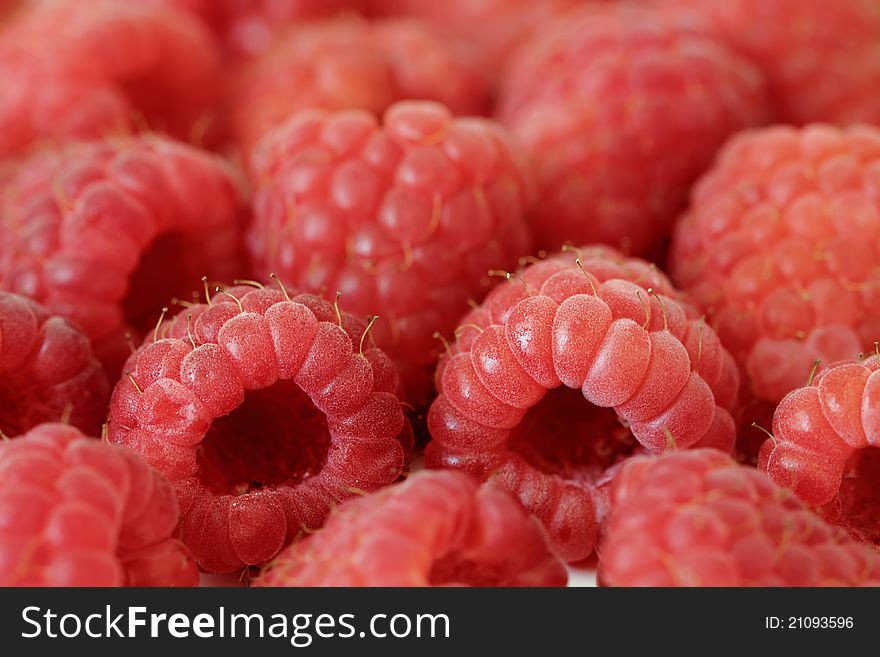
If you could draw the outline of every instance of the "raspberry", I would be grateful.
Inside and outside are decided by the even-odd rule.
[[[480,487],[467,475],[450,472],[421,472],[405,482],[370,496],[346,502],[330,519],[323,530],[281,553],[256,582],[257,586],[429,586],[455,585],[488,586],[564,586],[567,580],[565,568],[549,549],[543,531],[508,494],[490,487]]]
[[[130,451],[87,438],[73,427],[60,424],[42,424],[13,441],[0,443],[0,586],[195,586],[198,582],[198,569],[185,547],[170,536],[178,520],[178,508],[169,482]]]
[[[148,0],[157,4],[172,5],[191,12],[207,23],[233,54],[252,55],[261,53],[269,48],[280,31],[296,22],[328,17],[345,12],[363,9],[364,0],[285,0],[281,2],[268,0]]]
[[[488,70],[497,72],[517,45],[531,39],[534,32],[566,9],[577,4],[583,0],[543,0],[539,2],[524,2],[520,0],[447,0],[443,2],[427,2],[423,0],[376,0],[377,10],[387,15],[412,16],[428,21],[438,29],[473,44],[478,48]]]
[[[667,11],[682,9],[699,14],[716,37],[756,63],[765,75],[777,119],[782,122],[801,124],[820,121],[844,125],[856,122],[880,123],[880,102],[875,91],[880,81],[880,5],[874,0],[739,0],[658,0],[660,7]]]
[[[181,144],[150,135],[93,142],[71,144],[61,150],[37,154],[19,165],[5,185],[6,193],[0,200],[0,287],[36,299],[51,312],[73,320],[97,346],[103,357],[119,344],[129,353],[120,337],[126,324],[141,332],[156,322],[155,310],[175,296],[188,296],[203,274],[215,277],[237,273],[240,246],[239,193],[230,169],[220,159]]]
[[[535,161],[540,200],[532,221],[538,246],[553,250],[567,242],[582,243],[603,242],[637,255],[651,251],[670,231],[673,220],[686,202],[689,185],[704,170],[725,138],[739,129],[762,122],[766,114],[762,77],[751,64],[703,35],[689,22],[636,7],[587,7],[565,15],[515,56],[502,83],[499,115],[525,145]]]
[[[86,432],[97,432],[104,420],[109,393],[109,385],[100,362],[93,356],[90,343],[78,328],[64,319],[52,315],[43,307],[24,297],[0,291],[0,434],[15,436],[26,432],[38,424],[67,418],[70,423]]]
[[[141,4],[102,0],[83,3],[70,1],[34,3],[7,22],[0,34],[0,78],[4,83],[4,99],[0,109],[0,159],[21,153],[42,141],[66,141],[73,138],[88,139],[124,132],[144,123],[183,138],[199,136],[192,133],[203,128],[205,112],[217,93],[214,87],[219,70],[219,57],[209,35],[199,22],[175,10]]]
[[[855,539],[880,546],[880,414],[876,409],[880,386],[880,354],[860,361],[845,361],[831,365],[817,374],[807,386],[792,391],[779,403],[773,418],[773,435],[761,448],[760,465],[778,485],[790,488],[807,504],[817,507],[826,519],[846,528]]]
[[[554,550],[570,562],[590,555],[604,500],[593,492],[605,485],[619,462],[634,452],[709,445],[731,450],[735,431],[729,412],[738,386],[736,367],[713,331],[699,320],[662,273],[644,261],[624,258],[610,248],[598,247],[564,252],[526,268],[511,281],[494,289],[458,326],[456,342],[441,359],[436,375],[439,395],[428,413],[428,428],[433,439],[425,453],[428,467],[464,470],[512,493],[545,524]]]
[[[741,368],[745,399],[755,399],[772,407],[788,392],[804,384],[816,358],[827,363],[855,357],[860,351],[870,351],[880,332],[880,279],[876,263],[880,254],[880,201],[876,198],[880,180],[880,129],[856,126],[844,129],[815,125],[804,128],[776,127],[748,132],[731,140],[723,149],[715,165],[696,185],[690,209],[677,228],[670,260],[674,280],[696,299]],[[766,412],[758,405],[755,415]]]
[[[230,111],[232,128],[245,154],[249,154],[257,140],[297,111],[318,108],[328,110],[361,109],[380,115],[395,101],[406,99],[430,99],[446,104],[457,114],[479,114],[487,108],[487,88],[477,63],[466,48],[454,41],[446,41],[427,25],[407,20],[368,22],[354,18],[308,24],[295,30],[275,48],[243,67],[236,77]]]
[[[486,271],[493,267],[511,267],[528,248],[528,233],[524,216],[531,194],[530,180],[508,138],[496,124],[484,119],[451,118],[446,108],[430,102],[404,102],[393,105],[386,114],[383,128],[366,112],[348,111],[330,114],[314,111],[301,112],[264,140],[254,156],[258,187],[254,207],[255,220],[249,235],[249,250],[262,271],[274,270],[304,290],[340,290],[348,308],[356,314],[379,313],[382,317],[375,330],[377,342],[397,363],[411,402],[420,405],[426,402],[437,345],[433,332],[452,330],[455,321],[467,308],[467,297],[480,298],[489,285]]]
[[[412,431],[401,410],[399,381],[389,359],[365,339],[368,326],[317,296],[307,295],[288,297],[287,291],[238,285],[163,322],[127,362],[128,375],[117,384],[111,400],[109,440],[130,446],[171,480],[181,505],[180,535],[205,571],[228,572],[267,561],[303,533],[321,525],[334,504],[358,492],[373,490],[397,480],[404,463],[404,449],[411,447]]]
[[[635,458],[625,464],[610,488],[613,506],[599,558],[599,582],[608,586],[825,586],[880,585],[880,560],[877,553],[852,541],[844,532],[831,528],[789,492],[776,486],[766,475],[750,467],[737,465],[731,458],[715,450],[703,449],[668,454],[658,458]]]

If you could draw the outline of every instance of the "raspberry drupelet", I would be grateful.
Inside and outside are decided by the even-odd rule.
[[[710,163],[716,150],[730,134],[765,121],[767,109],[763,79],[753,64],[706,36],[688,20],[634,6],[587,7],[564,15],[514,55],[501,85],[498,115],[533,158],[540,196],[532,222],[538,247],[554,251],[566,243],[606,243],[636,256],[660,247],[671,231],[674,218],[685,205],[689,186]]]
[[[96,435],[105,419],[109,392],[109,385],[101,363],[94,357],[89,340],[77,327],[61,317],[54,316],[43,307],[28,298],[0,291],[0,434],[11,437],[24,433],[39,424],[65,419],[72,425],[91,435]]]
[[[761,448],[759,464],[780,486],[788,487],[808,505],[820,508],[819,513],[829,522],[846,528],[854,539],[880,547],[880,373],[880,354],[874,354],[864,360],[839,362],[819,370],[806,386],[790,392],[777,406],[773,420],[773,434]]]
[[[728,456],[716,450],[703,449],[632,459],[622,466],[611,487],[612,509],[599,552],[599,583],[606,586],[880,586],[880,554],[851,540],[846,533],[825,523],[787,490],[778,487],[764,474],[750,467],[738,465]]]
[[[564,586],[567,580],[566,568],[550,549],[540,526],[507,494],[491,487],[480,486],[467,475],[451,472],[420,472],[404,482],[369,496],[349,501],[339,507],[323,529],[281,553],[255,582],[257,586]]]
[[[858,125],[842,129],[814,124],[805,128],[775,127],[747,132],[732,139],[722,150],[713,168],[695,185],[690,208],[677,227],[670,258],[672,279],[695,298],[742,370],[743,398],[751,408],[744,425],[756,418],[762,425],[785,394],[805,383],[816,359],[829,363],[871,352],[880,332],[880,199],[880,129]]]
[[[318,296],[288,293],[280,283],[277,287],[243,285],[216,292],[204,303],[185,308],[171,320],[163,320],[126,364],[127,373],[116,386],[111,401],[109,441],[130,446],[171,480],[181,505],[180,538],[208,572],[230,572],[271,559],[286,545],[321,525],[336,503],[355,494],[374,490],[398,479],[404,466],[405,454],[412,445],[412,430],[401,409],[401,386],[391,361],[370,343],[369,326]]]
[[[123,337],[124,331],[143,332],[155,323],[156,311],[175,297],[188,298],[204,273],[213,278],[236,275],[240,267],[241,203],[238,183],[230,167],[220,159],[186,145],[153,135],[69,144],[61,150],[36,154],[16,167],[6,180],[0,204],[0,288],[34,298],[51,312],[75,321],[92,341],[103,361],[118,365],[129,352]]]
[[[406,99],[434,100],[448,106],[456,114],[483,114],[488,108],[488,88],[484,74],[466,44],[444,38],[423,22],[406,20],[370,21],[348,18],[312,23],[298,27],[262,56],[244,64],[234,77],[230,114],[231,128],[246,157],[260,138],[298,111],[309,109],[337,110],[361,109],[380,116],[392,103]]]
[[[712,329],[704,324],[659,270],[640,259],[625,258],[608,247],[587,247],[566,251],[529,266],[489,293],[484,303],[462,319],[455,333],[457,339],[439,361],[436,378],[439,395],[429,410],[428,426],[432,439],[425,454],[428,467],[462,470],[511,492],[544,523],[554,549],[568,562],[586,558],[593,550],[598,521],[605,512],[604,486],[621,461],[635,452],[706,446],[732,450],[735,430],[730,413],[738,385],[737,368]]]
[[[169,483],[132,451],[87,438],[70,425],[41,424],[15,440],[0,442],[0,586],[195,586],[198,582],[198,569],[188,550],[171,535],[178,521],[178,506]]]
[[[356,314],[380,314],[374,332],[378,344],[396,363],[407,390],[408,401],[420,408],[430,396],[430,377],[439,344],[433,337],[435,331],[448,332],[467,309],[467,299],[480,300],[491,282],[486,272],[494,268],[511,268],[530,246],[525,216],[532,194],[529,174],[502,128],[485,119],[453,118],[443,106],[428,102],[401,102],[390,107],[381,127],[372,115],[357,111],[300,113],[264,139],[254,158],[257,189],[248,244],[258,270],[275,271],[301,289],[314,292],[323,288],[342,291],[347,308]]]
[[[205,129],[209,106],[217,100],[220,56],[207,29],[200,22],[183,12],[139,2],[120,2],[116,0],[91,0],[87,2],[63,1],[30,3],[0,27],[0,77],[3,81],[4,101],[0,106],[0,161],[45,143],[62,143],[72,139],[95,139],[145,126],[185,139],[198,139]]]
[[[880,4],[873,0],[655,0],[659,10],[669,12],[686,11],[696,20],[701,19],[714,36],[754,62],[766,77],[775,117],[780,122],[802,124],[819,121],[844,125],[856,122],[880,123],[880,103],[876,90],[880,82]]]

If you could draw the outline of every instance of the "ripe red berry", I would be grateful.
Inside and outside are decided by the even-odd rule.
[[[341,291],[347,308],[356,314],[378,313],[381,317],[374,330],[378,344],[396,361],[411,402],[420,405],[426,400],[438,344],[433,333],[450,331],[467,306],[467,298],[480,299],[490,283],[488,269],[512,267],[529,246],[525,215],[530,196],[530,180],[506,134],[491,120],[452,118],[446,108],[430,102],[402,102],[389,108],[382,127],[366,112],[348,111],[329,114],[315,111],[301,112],[263,141],[254,160],[258,187],[248,244],[258,269],[277,272],[302,289]]]
[[[285,290],[240,285],[214,294],[208,303],[194,305],[163,322],[129,360],[111,400],[109,440],[132,447],[172,482],[181,505],[180,535],[202,567],[209,572],[226,572],[264,563],[305,532],[321,526],[334,504],[358,492],[371,491],[397,480],[404,465],[404,452],[412,445],[412,431],[401,410],[399,380],[387,356],[370,344],[367,325],[319,297],[303,294],[289,298]]]
[[[880,376],[880,356],[875,355],[860,362],[846,361],[831,365],[817,374],[807,386],[792,391],[779,403],[773,418],[773,436],[764,443],[760,456],[760,466],[781,486],[791,488],[798,497],[811,506],[822,507],[821,514],[829,521],[846,528],[855,539],[880,546]]]
[[[876,91],[880,78],[880,4],[873,0],[725,0],[656,0],[663,11],[683,9],[695,18],[702,19],[717,38],[753,61],[765,75],[777,119],[787,123],[803,124],[820,121],[844,125],[856,122],[880,123],[880,103]]]
[[[43,307],[24,297],[0,291],[0,433],[7,436],[17,436],[42,423],[65,419],[74,426],[93,435],[99,431],[106,415],[109,387],[102,365],[93,355],[89,340],[77,327],[66,320],[52,315]]]
[[[491,292],[482,305],[463,319],[456,331],[457,340],[440,360],[436,377],[439,394],[427,417],[432,439],[425,456],[428,467],[464,470],[513,493],[546,526],[553,548],[568,562],[586,558],[592,551],[603,500],[593,497],[621,460],[642,448],[655,453],[672,447],[713,446],[730,450],[735,439],[730,413],[738,383],[735,365],[712,330],[701,321],[659,270],[643,261],[625,258],[609,248],[597,247],[564,252],[529,267]]]
[[[521,0],[449,0],[442,2],[433,2],[422,0],[373,0],[377,10],[387,15],[412,16],[428,21],[436,28],[476,46],[487,70],[494,72],[504,65],[508,56],[521,44],[527,42],[534,34],[566,9],[584,0],[542,0],[538,2],[525,2]]]
[[[880,555],[853,541],[844,532],[829,526],[789,492],[776,486],[766,475],[750,467],[737,465],[730,457],[715,450],[694,450],[668,454],[660,457],[631,459],[623,467],[611,487],[612,510],[600,551],[599,582],[608,586],[880,586]]]
[[[563,586],[568,579],[564,566],[550,550],[540,526],[507,494],[492,487],[480,487],[467,475],[449,472],[422,472],[399,484],[369,496],[349,501],[342,505],[321,531],[281,553],[256,582],[257,586]]]
[[[786,393],[805,384],[816,358],[826,363],[855,358],[860,351],[869,352],[880,335],[880,279],[876,265],[880,252],[880,130],[866,127],[835,128],[817,125],[805,128],[777,127],[748,132],[731,140],[722,151],[713,169],[702,178],[694,190],[691,207],[677,228],[670,260],[674,280],[697,300],[742,370],[745,398],[766,402],[772,408]]]
[[[59,424],[42,424],[15,440],[0,443],[0,586],[195,586],[198,582],[198,570],[187,549],[170,535],[178,522],[178,506],[168,482],[131,451],[86,438],[75,427]]]
[[[234,81],[231,108],[232,130],[247,156],[258,139],[299,111],[309,109],[339,110],[360,109],[380,115],[394,102],[406,99],[429,99],[445,104],[456,114],[481,114],[487,109],[487,85],[477,61],[467,47],[453,40],[445,40],[427,25],[416,21],[398,20],[370,22],[349,18],[303,25],[261,57],[246,63]]]
[[[670,232],[674,218],[685,204],[690,183],[708,166],[716,150],[730,134],[765,120],[765,97],[762,76],[749,62],[702,34],[691,22],[640,7],[590,7],[568,13],[552,24],[514,57],[502,82],[499,115],[534,158],[540,195],[532,223],[538,246],[554,250],[566,243],[604,242],[636,255],[646,253]]]
[[[96,139],[146,126],[186,139],[199,137],[209,105],[215,100],[220,57],[205,27],[184,13],[143,3],[99,0],[87,2],[32,2],[0,28],[0,77],[3,81],[3,102],[0,106],[0,159],[18,154],[42,143],[78,139]]]
[[[212,277],[237,274],[240,248],[239,191],[231,169],[220,159],[184,145],[151,135],[71,144],[58,151],[41,152],[20,164],[9,176],[0,205],[0,288],[31,297],[46,306],[49,311],[75,321],[94,343],[102,358],[112,361],[120,344],[125,355],[129,352],[122,339],[123,330],[146,331],[156,322],[156,311],[176,296],[187,298],[204,273]]]
[[[296,23],[364,9],[372,0],[260,0],[146,0],[158,4],[171,5],[189,11],[197,16],[210,26],[223,45],[234,54],[253,55],[261,53],[268,49],[279,34]]]

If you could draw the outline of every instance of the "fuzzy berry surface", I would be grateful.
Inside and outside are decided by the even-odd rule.
[[[763,473],[751,467],[737,465],[732,458],[716,450],[700,449],[667,454],[660,457],[632,459],[625,464],[612,485],[613,508],[600,552],[599,582],[606,586],[880,586],[880,554],[851,540],[844,531],[827,524],[787,490],[779,487]]]
[[[697,301],[742,370],[743,400],[754,408],[754,417],[772,416],[772,409],[788,392],[804,385],[817,358],[823,363],[856,358],[860,352],[872,353],[880,332],[880,267],[880,130],[862,125],[841,129],[823,125],[802,128],[774,127],[747,132],[732,139],[722,150],[713,168],[696,184],[689,209],[677,227],[670,258],[672,278]]]
[[[405,454],[412,445],[412,429],[402,413],[400,381],[388,356],[373,346],[365,323],[318,296],[287,292],[281,285],[269,288],[248,285],[228,288],[164,321],[129,360],[111,399],[109,441],[131,447],[172,482],[182,509],[179,535],[206,572],[229,572],[268,561],[285,546],[323,524],[331,509],[341,500],[395,482],[404,467]]]
[[[171,535],[178,521],[178,505],[168,482],[131,451],[88,438],[70,425],[43,423],[12,441],[0,442],[0,586],[195,586],[198,582],[197,566],[186,548]]]
[[[454,118],[443,106],[428,102],[401,102],[389,108],[382,125],[366,112],[348,111],[333,113],[311,111],[300,113],[263,141],[254,161],[258,186],[254,203],[254,221],[248,233],[248,247],[258,270],[275,272],[301,289],[340,291],[347,309],[356,314],[380,314],[373,332],[378,344],[396,361],[411,402],[419,407],[429,395],[431,373],[439,344],[432,335],[449,332],[467,308],[467,299],[480,300],[490,285],[489,269],[513,267],[530,246],[525,216],[531,197],[531,181],[518,152],[499,125],[486,119]]]
[[[385,489],[373,495],[349,501],[339,507],[322,530],[281,553],[255,582],[259,586],[564,586],[567,580],[566,568],[550,549],[541,527],[506,493],[492,487],[480,486],[467,475],[451,472],[420,472],[403,483]]]
[[[567,14],[551,24],[514,56],[501,83],[498,117],[524,145],[534,161],[540,198],[532,222],[538,247],[556,251],[564,244],[606,243],[636,256],[646,254],[668,237],[675,217],[685,204],[689,187],[710,163],[714,153],[730,134],[766,120],[766,99],[762,76],[751,63],[705,35],[690,22],[672,15],[633,6],[588,7]]]
[[[337,110],[360,109],[379,115],[399,100],[424,99],[444,103],[456,114],[484,114],[488,108],[487,82],[476,58],[467,45],[444,37],[425,23],[406,19],[371,21],[345,16],[339,19],[305,24],[295,29],[265,54],[244,64],[234,76],[230,110],[231,129],[246,156],[261,137],[298,111],[310,109]]]
[[[9,173],[0,202],[0,288],[31,297],[45,306],[51,312],[73,320],[96,345],[96,349],[112,361],[121,343],[124,355],[129,354],[121,335],[127,330],[137,334],[153,327],[159,310],[175,296],[187,299],[204,274],[214,278],[236,275],[240,268],[240,191],[232,169],[220,159],[197,149],[153,134],[71,144],[27,158]]]
[[[593,550],[598,522],[607,510],[603,490],[620,462],[635,453],[704,446],[733,449],[734,427],[729,410],[733,407],[738,383],[736,367],[711,328],[706,326],[660,271],[643,260],[624,257],[606,246],[570,250],[535,263],[490,292],[483,304],[464,317],[455,333],[457,340],[441,358],[436,375],[438,395],[427,416],[432,441],[425,452],[428,467],[462,470],[514,494],[544,524],[554,549],[568,562],[586,558]]]
[[[0,26],[0,77],[3,81],[4,97],[0,109],[0,160],[20,154],[34,147],[76,139],[95,139],[147,127],[185,139],[198,139],[205,128],[208,107],[217,100],[220,58],[209,31],[198,21],[183,12],[146,3],[99,0],[86,2],[32,2]]]
[[[22,434],[39,424],[58,421],[65,417],[71,425],[95,436],[104,421],[110,389],[103,367],[94,355],[88,338],[72,323],[51,313],[28,298],[0,291],[0,433],[8,437]]]
[[[701,21],[715,37],[754,62],[766,77],[776,121],[801,125],[816,121],[845,125],[856,122],[880,123],[880,103],[876,91],[880,78],[880,4],[872,0],[748,0],[654,0],[660,10],[672,13],[682,10],[694,20]]]
[[[778,404],[773,417],[773,436],[767,439],[761,450],[759,464],[777,484],[789,488],[808,505],[819,508],[820,514],[833,524],[844,527],[858,541],[880,547],[880,372],[880,356],[872,355],[864,360],[839,362],[820,369],[807,386],[792,391]]]

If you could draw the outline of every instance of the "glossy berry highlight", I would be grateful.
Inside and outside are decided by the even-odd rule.
[[[735,365],[713,332],[655,267],[602,246],[569,250],[530,265],[491,292],[484,302],[460,322],[454,342],[440,360],[436,376],[439,395],[427,416],[432,439],[425,456],[428,467],[464,470],[513,494],[545,525],[554,549],[569,562],[587,557],[593,550],[598,521],[605,512],[604,487],[621,461],[634,453],[703,446],[732,450],[735,430],[729,410],[733,408],[738,381]]]

